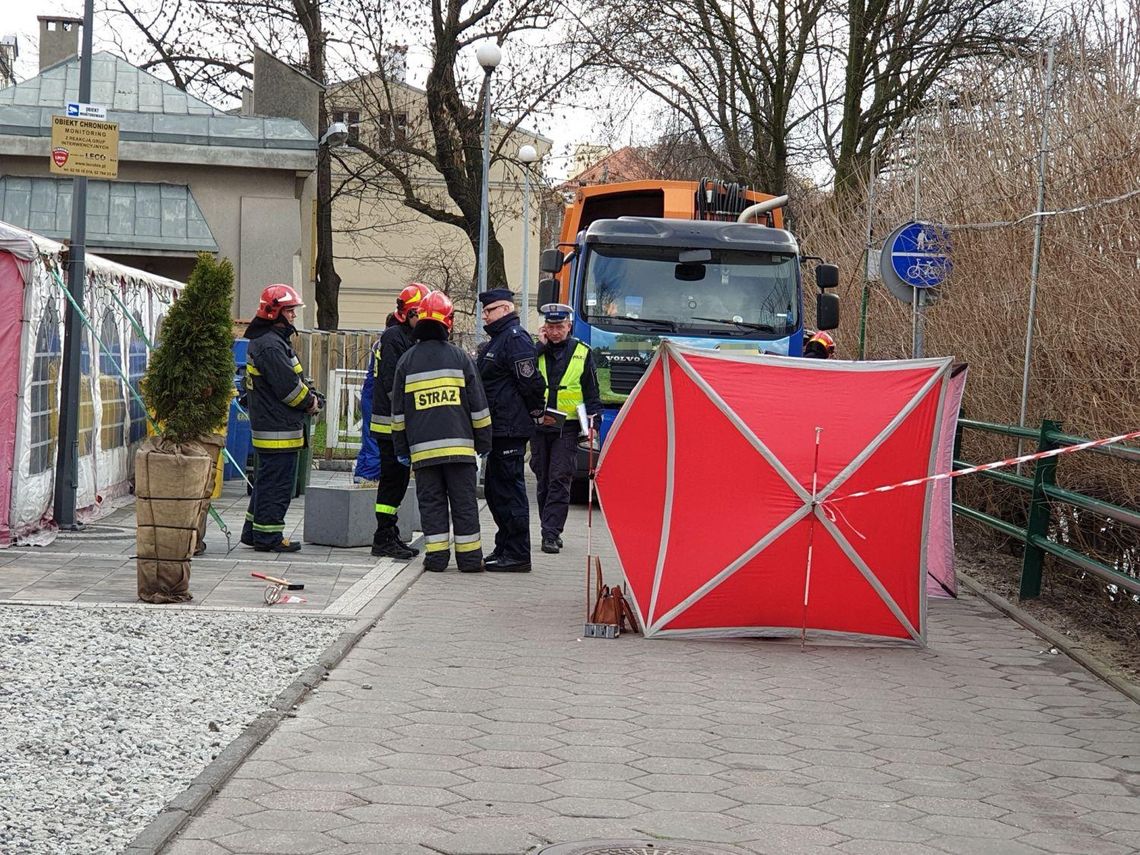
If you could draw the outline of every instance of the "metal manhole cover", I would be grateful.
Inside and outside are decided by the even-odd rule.
[[[729,850],[709,847],[709,845],[674,841],[616,840],[596,840],[574,843],[564,843],[551,845],[540,850],[536,855],[729,855]]]

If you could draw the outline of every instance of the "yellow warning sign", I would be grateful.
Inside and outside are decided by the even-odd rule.
[[[51,157],[51,173],[96,178],[116,179],[118,171],[119,128],[118,123],[53,115],[52,120]]]

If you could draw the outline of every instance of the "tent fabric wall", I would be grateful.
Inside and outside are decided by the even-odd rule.
[[[18,409],[18,372],[14,370],[2,370],[0,374],[0,502],[5,509],[10,505]],[[0,366],[18,366],[20,361],[22,311],[0,311]],[[23,275],[15,254],[0,249],[0,294],[19,294],[23,288]],[[0,546],[10,546],[11,538],[8,515],[4,514],[0,519]],[[12,301],[7,306],[20,307],[20,303]]]
[[[10,407],[15,413],[10,492],[5,505],[9,537],[16,542],[45,542],[55,535],[51,520],[61,387],[60,362],[68,302],[58,282],[65,281],[61,244],[0,222],[0,258],[7,259],[0,268],[0,297],[7,306],[21,306],[18,357],[0,362],[0,420]],[[77,501],[77,519],[92,522],[110,509],[112,499],[129,493],[134,447],[144,435],[142,413],[117,375],[119,366],[136,383],[145,367],[145,346],[130,320],[134,320],[152,341],[162,317],[183,285],[88,254],[83,307],[97,333],[112,333],[113,354],[104,354],[95,335],[84,326],[80,408],[81,447]]]
[[[952,480],[946,479],[935,482],[932,487],[932,512],[927,541],[927,594],[938,597],[957,597],[953,525]],[[950,374],[943,406],[936,467],[938,473],[952,472],[955,434],[967,377],[967,366],[963,363],[954,366]]]
[[[647,636],[726,636],[812,634],[925,642],[926,574],[930,521],[942,518],[929,486],[843,500],[853,493],[934,473],[948,386],[949,359],[845,363],[744,355],[688,348],[666,340],[610,430],[595,480],[631,597]]]

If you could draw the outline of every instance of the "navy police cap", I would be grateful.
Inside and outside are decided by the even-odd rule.
[[[571,306],[559,303],[549,303],[541,306],[539,311],[546,321],[551,322],[559,322],[573,320],[573,310]]]
[[[486,307],[498,302],[506,301],[514,303],[514,295],[508,288],[493,288],[479,294],[478,298],[481,304]]]

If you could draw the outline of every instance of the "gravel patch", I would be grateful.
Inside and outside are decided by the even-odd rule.
[[[0,605],[0,741],[4,754],[0,767],[0,853],[119,852],[238,735],[349,626],[343,621],[269,612],[245,613],[186,610],[34,607]]]

